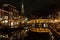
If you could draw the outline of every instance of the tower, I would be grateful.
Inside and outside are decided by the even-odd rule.
[[[23,0],[22,0],[21,9],[21,14],[23,17],[24,13],[24,7]]]

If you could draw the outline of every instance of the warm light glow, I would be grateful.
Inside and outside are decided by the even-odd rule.
[[[46,27],[46,24],[44,24],[44,27]]]
[[[13,28],[12,26],[11,28]]]
[[[19,27],[17,26],[13,27],[15,28]]]
[[[14,26],[14,24],[15,23],[11,22],[11,26]]]
[[[56,23],[58,20],[55,20]]]
[[[17,21],[17,26],[19,24]]]
[[[25,18],[25,20],[28,20],[28,18]]]
[[[31,31],[36,32],[49,32],[49,29],[39,28],[35,28],[37,29],[31,29]]]
[[[3,37],[5,37],[4,35]]]
[[[53,20],[50,20],[50,22],[53,22]]]
[[[1,21],[1,23],[6,23],[3,21]]]
[[[4,19],[8,19],[8,16],[4,16]]]
[[[27,32],[29,30],[24,30]]]
[[[5,20],[5,23],[8,23],[8,20]]]
[[[14,22],[14,26],[15,25],[18,23]]]
[[[59,20],[55,20],[55,22],[59,22]]]
[[[30,20],[29,22],[31,22]]]
[[[18,17],[21,18],[21,16]]]
[[[24,21],[21,22],[24,23]]]
[[[31,22],[26,22],[29,23]]]

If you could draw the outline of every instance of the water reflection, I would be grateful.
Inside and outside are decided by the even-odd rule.
[[[17,31],[13,31],[8,33],[6,31],[6,33],[2,31],[1,30],[0,36],[0,40],[23,40],[25,36],[27,36],[26,32],[27,34],[27,31],[23,30],[15,30]]]

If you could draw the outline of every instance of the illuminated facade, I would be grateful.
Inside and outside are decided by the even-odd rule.
[[[3,19],[8,19],[8,15],[9,15],[8,11],[7,11],[0,9],[0,20]]]
[[[19,13],[16,7],[9,4],[4,4],[3,6],[3,10],[5,10],[9,12],[9,18],[14,19],[16,19],[19,15]]]
[[[29,23],[48,23],[49,21],[49,19],[32,19],[34,20],[30,20]]]
[[[0,9],[0,23],[2,23],[3,25],[7,25],[10,26],[10,28],[16,28],[19,23],[18,23],[18,20],[19,18],[18,17],[19,17],[19,12],[16,7],[9,4],[5,4],[3,5],[2,9]],[[8,28],[9,28],[9,27]]]

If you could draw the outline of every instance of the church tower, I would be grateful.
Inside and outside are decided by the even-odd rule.
[[[21,9],[21,15],[24,15],[24,5],[23,2],[24,4],[23,0],[22,0]]]

